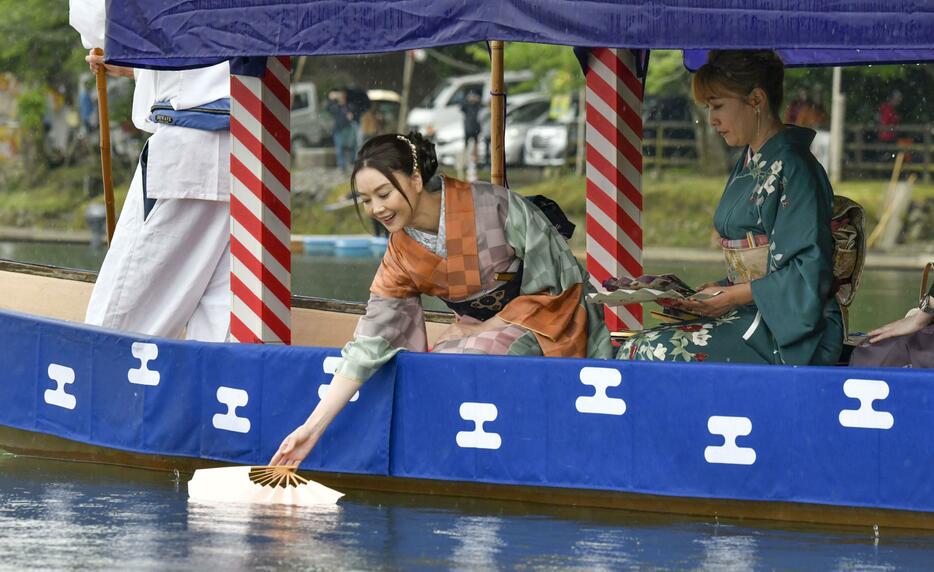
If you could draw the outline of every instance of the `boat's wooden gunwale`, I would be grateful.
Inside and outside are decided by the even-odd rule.
[[[327,486],[340,490],[357,490],[409,494],[476,498],[552,505],[625,510],[664,514],[803,523],[825,525],[871,527],[923,530],[934,530],[934,513],[799,503],[679,497],[600,490],[508,485],[487,483],[302,471],[305,475]],[[191,474],[195,469],[230,465],[224,462],[195,458],[136,453],[81,443],[50,435],[0,426],[0,449],[18,455],[54,460],[83,462]]]
[[[96,273],[90,271],[70,268],[0,259],[0,272],[7,272],[37,276],[92,283],[96,281]]]
[[[97,273],[91,271],[78,269],[0,259],[0,273],[7,272],[26,275],[88,283],[96,282]],[[310,296],[292,295],[292,307],[297,308],[356,315],[364,315],[366,310],[366,303],[339,300]],[[454,323],[453,312],[433,311],[424,311],[426,321],[441,323]]]

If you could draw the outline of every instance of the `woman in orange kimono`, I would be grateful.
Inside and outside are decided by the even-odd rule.
[[[305,423],[285,438],[270,464],[298,465],[308,454],[326,428],[363,383],[400,350],[428,351],[421,295],[438,296],[455,312],[457,319],[436,341],[432,352],[498,355],[530,355],[609,358],[611,349],[601,306],[584,302],[584,293],[589,289],[588,276],[556,228],[536,205],[504,188],[485,183],[468,183],[434,175],[438,165],[433,144],[414,132],[406,136],[392,134],[373,137],[358,153],[351,179],[353,194],[369,215],[390,231],[389,246],[373,281],[366,313],[359,322],[353,339],[342,350],[343,359],[327,393]]]

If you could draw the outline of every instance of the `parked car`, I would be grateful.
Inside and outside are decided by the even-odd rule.
[[[292,106],[291,115],[292,143],[294,147],[306,147],[330,144],[333,125],[333,119],[319,100],[315,84],[311,82],[300,82],[292,86]],[[370,89],[366,93],[371,102],[371,110],[376,116],[380,133],[396,131],[402,97],[397,92],[383,89]]]
[[[657,129],[664,129],[664,136],[667,141],[674,144],[666,145],[663,151],[663,158],[692,158],[696,156],[694,146],[682,144],[694,140],[694,133],[689,99],[682,96],[660,98],[646,98],[643,107],[643,120],[645,127],[643,133],[643,155],[654,156],[657,140]],[[570,108],[568,112],[529,129],[526,134],[524,154],[526,164],[534,166],[562,166],[575,158],[577,151],[578,127],[579,123],[577,97],[572,97]]]
[[[371,102],[371,106],[370,110],[375,113],[378,126],[377,134],[389,133],[396,132],[398,128],[398,123],[401,106],[401,97],[396,91],[381,89],[372,89],[367,91],[367,95]]]
[[[307,147],[321,145],[330,141],[333,124],[333,120],[319,101],[315,84],[311,82],[301,82],[292,85],[292,104],[291,115],[292,143],[293,147]]]
[[[416,107],[409,112],[407,119],[409,127],[433,138],[452,126],[462,126],[463,116],[460,107],[470,92],[475,91],[481,94],[482,101],[488,104],[490,97],[490,74],[482,73],[448,78],[431,93]],[[532,80],[534,76],[530,71],[508,71],[503,74],[507,89],[511,86]]]
[[[507,112],[505,122],[504,142],[505,150],[505,161],[507,165],[518,165],[524,162],[524,148],[527,130],[548,120],[551,105],[549,96],[537,96],[510,108]],[[485,137],[480,146],[480,152],[483,157],[489,159],[490,130],[488,125],[485,131]]]
[[[525,137],[525,132],[530,126],[547,118],[550,105],[548,96],[536,93],[515,95],[507,98],[506,125],[505,139],[507,164],[519,164],[522,160],[522,148]],[[457,164],[464,151],[464,138],[463,123],[461,122],[435,134],[436,150],[440,164],[452,166]],[[488,149],[490,133],[490,113],[487,107],[481,114],[481,138],[478,149],[479,163],[484,164],[488,159]]]
[[[566,100],[567,105],[561,106],[553,106],[546,119],[538,124],[530,127],[526,132],[523,150],[524,163],[531,166],[562,166],[569,160],[573,159],[577,150],[578,116],[578,99],[576,94]]]

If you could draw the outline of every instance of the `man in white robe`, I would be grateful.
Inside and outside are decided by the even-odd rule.
[[[133,124],[152,134],[132,182],[87,309],[86,322],[93,325],[156,336],[175,337],[186,331],[186,338],[205,341],[224,341],[228,338],[230,306],[229,130],[212,131],[153,122],[150,109],[157,102],[167,103],[175,110],[188,110],[229,97],[229,68],[226,62],[211,67],[180,71],[131,70],[106,65],[110,75],[133,75],[136,82],[133,105]],[[81,33],[85,48],[101,47],[104,35],[104,0],[71,0],[71,23]],[[88,56],[92,71],[104,63],[100,57]]]

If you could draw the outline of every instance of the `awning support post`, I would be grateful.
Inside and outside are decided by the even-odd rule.
[[[643,84],[638,75],[637,52],[625,49],[598,48],[589,51],[586,78],[586,230],[587,269],[596,288],[607,278],[625,276],[637,277],[643,273],[642,257],[643,249],[642,216],[643,205],[642,174],[643,168],[642,145],[643,130],[642,119]],[[611,331],[623,329],[638,329],[642,327],[642,307],[638,305],[606,307],[606,322]]]
[[[291,185],[290,74],[290,57],[269,57],[259,63],[258,77],[238,74],[239,69],[232,62],[231,85],[231,147],[230,164],[232,185],[231,194],[231,335],[234,341],[245,343],[291,343],[291,230],[290,189]]]

